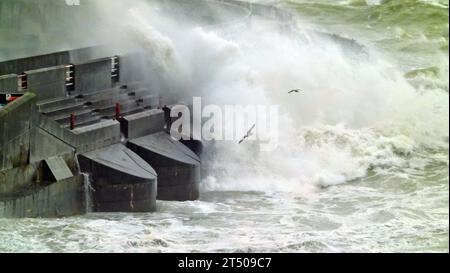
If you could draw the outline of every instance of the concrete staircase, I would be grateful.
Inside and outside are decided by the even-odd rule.
[[[156,210],[156,199],[182,201],[199,199],[200,158],[181,143],[172,139],[165,131],[166,120],[164,111],[158,108],[160,102],[159,95],[151,90],[143,83],[119,74],[121,69],[126,71],[127,65],[118,66],[119,56],[88,59],[81,62],[71,62],[68,58],[72,53],[63,52],[41,56],[37,56],[0,64],[10,74],[0,77],[0,96],[18,92],[23,95],[0,111],[0,131],[5,133],[0,135],[0,216],[15,217],[55,217],[76,215],[90,211],[101,212],[146,212]],[[125,55],[122,60],[127,63]]]
[[[116,107],[119,106],[120,117],[138,113],[146,110],[158,108],[158,96],[151,94],[150,90],[143,88],[138,84],[133,84],[109,89],[80,94],[74,94],[63,97],[49,99],[38,102],[37,106],[40,113],[51,118],[66,128],[70,127],[71,114],[75,116],[75,127],[81,127],[94,124],[106,119],[116,119]]]

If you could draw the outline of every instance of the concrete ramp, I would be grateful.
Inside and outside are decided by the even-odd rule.
[[[178,141],[174,140],[171,136],[162,132],[130,140],[127,146],[142,158],[155,169],[158,175],[158,199],[162,200],[177,201],[195,200],[199,197],[200,169],[200,160],[198,156],[188,148]]]
[[[82,172],[90,173],[91,183],[94,189],[93,196],[94,211],[101,212],[143,212],[154,211],[156,207],[157,181],[157,175],[154,169],[136,154],[120,143],[108,147],[83,154],[78,156]]]

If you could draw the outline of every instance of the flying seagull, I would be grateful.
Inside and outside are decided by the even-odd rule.
[[[290,91],[289,90],[288,94],[294,93],[298,93],[303,90],[298,89],[295,89]]]
[[[256,124],[254,124],[247,133],[239,142],[239,144],[243,143],[245,140],[245,139],[249,138],[252,134],[252,132],[256,126]]]

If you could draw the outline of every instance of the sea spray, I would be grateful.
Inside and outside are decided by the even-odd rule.
[[[288,39],[305,48],[303,52],[275,38],[269,47],[273,33],[267,25],[257,22],[238,39],[198,28],[199,36],[192,37],[184,19],[175,24],[180,30],[171,33],[168,21],[176,22],[180,17],[160,14],[144,16],[159,33],[172,41],[175,55],[182,56],[181,76],[169,75],[187,85],[173,84],[176,92],[208,94],[208,100],[246,103],[252,99],[284,105],[282,133],[284,140],[277,153],[260,154],[255,141],[242,144],[222,142],[209,146],[202,162],[208,165],[200,201],[191,202],[158,202],[158,213],[131,214],[109,213],[59,219],[0,219],[0,251],[9,252],[232,252],[448,252],[448,75],[448,19],[448,1],[368,1],[370,6],[360,1],[296,0],[288,2],[295,7],[302,26],[321,25],[320,29],[354,38],[367,47],[372,61],[363,62],[358,57],[348,58],[349,54],[340,54],[339,43],[318,42],[310,32],[308,43],[294,35]],[[120,26],[126,23],[125,11],[139,1],[108,1],[98,8],[99,13],[111,13],[113,20],[103,24],[112,41],[123,42],[128,49],[143,48],[140,41],[146,37],[122,35]],[[427,72],[404,79],[402,74],[437,66],[440,77]],[[287,89],[304,87],[305,94],[286,96]],[[147,74],[154,92],[162,91],[154,81],[158,75]],[[432,39],[407,39],[415,36],[416,29]],[[190,1],[179,1],[186,4],[186,12],[193,17]],[[99,33],[100,17],[94,17],[98,24],[94,29]],[[284,1],[269,0],[264,2],[280,3]],[[362,64],[355,67],[350,59]],[[434,58],[436,52],[443,62]],[[97,40],[105,42],[103,34]],[[434,36],[441,37],[434,43]],[[255,88],[262,92],[255,95]]]
[[[337,43],[303,29],[298,33],[277,32],[277,24],[272,22],[272,32],[266,29],[263,36],[257,30],[262,28],[255,21],[250,29],[242,30],[238,38],[230,39],[216,32],[199,27],[193,28],[154,27],[137,9],[129,13],[139,19],[139,24],[129,26],[139,28],[134,32],[136,41],[142,41],[150,59],[157,62],[157,66],[166,67],[170,59],[170,69],[160,70],[160,78],[165,79],[171,93],[182,97],[199,96],[205,101],[220,105],[233,104],[252,104],[281,105],[281,144],[277,151],[269,154],[255,151],[256,146],[249,143],[243,145],[227,142],[207,145],[204,162],[207,173],[203,190],[245,190],[311,192],[310,187],[334,185],[365,177],[369,171],[384,171],[387,166],[404,167],[404,156],[415,153],[425,147],[444,145],[448,135],[445,122],[448,105],[440,99],[432,100],[429,96],[418,93],[403,76],[402,72],[376,52],[368,48],[369,56],[360,57],[356,52],[352,57]],[[300,95],[288,95],[287,91],[293,88],[301,88],[306,91]],[[445,99],[448,94],[438,93]],[[307,37],[298,41],[299,36]]]
[[[128,18],[132,18],[134,20],[129,20],[126,29],[131,30],[130,34],[140,40],[140,44],[148,58],[155,65],[165,73],[167,73],[175,68],[172,62],[175,61],[175,54],[171,40],[163,35],[153,27],[137,9],[131,8],[127,13]]]

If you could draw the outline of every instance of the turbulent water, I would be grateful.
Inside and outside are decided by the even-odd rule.
[[[178,94],[201,95],[208,102],[226,104],[241,103],[280,104],[280,141],[278,149],[269,153],[259,152],[257,144],[251,142],[241,145],[229,142],[220,142],[208,146],[204,155],[204,176],[200,201],[191,202],[158,202],[158,212],[145,214],[96,214],[60,219],[0,219],[0,251],[13,252],[321,252],[449,252],[449,158],[448,1],[403,0],[395,1],[360,0],[338,1],[298,1],[260,1],[291,9],[297,16],[299,30],[294,33],[282,33],[263,20],[253,22],[250,29],[239,30],[234,38],[200,28],[178,30],[180,26],[157,16],[148,18],[135,8],[128,13],[133,18],[125,28],[142,43],[142,48],[157,65],[161,84]],[[340,42],[314,34],[314,30],[338,35],[356,41],[344,46]],[[291,88],[300,88],[306,91],[297,97],[285,94]]]

